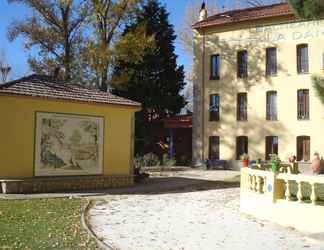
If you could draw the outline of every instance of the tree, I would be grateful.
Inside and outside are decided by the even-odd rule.
[[[305,19],[310,19],[323,18],[324,16],[324,0],[289,0],[289,3],[295,14],[299,17]]]
[[[110,75],[117,57],[125,56],[125,60],[135,61],[140,59],[146,47],[151,46],[152,39],[145,34],[143,26],[139,26],[124,36],[120,37],[121,27],[131,20],[139,5],[144,0],[119,0],[115,1],[109,0],[90,0],[92,16],[92,23],[95,35],[93,39],[89,40],[87,47],[86,54],[89,61],[90,68],[93,70],[96,77],[97,86],[103,91],[107,91],[107,87],[109,83],[109,75]]]
[[[316,19],[323,18],[324,16],[324,0],[289,0],[289,3],[291,7],[294,11],[297,16],[303,19]],[[313,86],[324,106],[324,79],[322,76],[314,75],[312,77]]]
[[[82,26],[88,15],[88,10],[85,0],[81,0],[77,2],[72,0],[8,0],[9,3],[18,3],[23,4],[28,7],[33,11],[32,15],[20,21],[14,21],[9,28],[8,36],[11,41],[15,40],[19,36],[25,37],[25,46],[27,49],[38,48],[38,56],[30,57],[28,61],[31,68],[34,72],[45,74],[52,74],[57,67],[62,67],[64,80],[70,80],[74,75],[78,75],[76,67],[76,62],[79,52],[82,39]]]
[[[324,78],[320,76],[312,76],[312,80],[314,89],[316,90],[317,94],[319,97],[323,105],[324,105]]]
[[[142,138],[146,138],[146,142],[152,142],[149,133],[151,124],[154,120],[164,118],[178,113],[185,104],[184,98],[179,94],[185,84],[183,66],[177,66],[177,57],[174,52],[175,49],[174,44],[176,37],[173,27],[168,20],[168,14],[164,6],[161,6],[157,0],[148,0],[141,10],[137,15],[135,22],[126,27],[123,37],[125,36],[144,22],[146,23],[146,33],[149,35],[154,35],[155,41],[155,48],[146,48],[142,61],[134,63],[125,62],[124,60],[119,60],[114,71],[113,80],[118,83],[115,92],[120,95],[142,103],[142,111],[136,114],[136,136]],[[126,80],[125,84],[120,84],[120,79]],[[139,151],[137,146],[137,152]]]

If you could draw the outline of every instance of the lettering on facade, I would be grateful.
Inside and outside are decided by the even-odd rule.
[[[286,41],[294,41],[311,39],[320,38],[324,37],[324,20],[320,20],[318,21],[310,21],[291,23],[283,24],[268,26],[264,26],[256,27],[249,29],[249,35],[235,35],[232,37],[222,39],[223,42],[246,43],[256,43],[263,42],[278,43]]]

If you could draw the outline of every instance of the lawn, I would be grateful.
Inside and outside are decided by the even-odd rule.
[[[0,249],[97,249],[96,244],[92,239],[90,239],[86,232],[81,229],[80,224],[81,207],[84,201],[80,199],[34,199],[32,200],[0,200]]]

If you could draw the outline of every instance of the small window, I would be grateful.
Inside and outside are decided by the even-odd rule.
[[[220,78],[220,55],[216,54],[218,55],[212,55],[211,57],[211,61],[210,78],[212,80],[219,80]]]
[[[297,72],[300,74],[307,73],[309,72],[309,68],[308,51],[308,45],[306,44],[302,44],[297,46]]]
[[[244,51],[239,51],[237,54],[237,77],[240,78],[247,78],[248,76],[248,54],[246,50],[242,50]]]
[[[297,160],[300,161],[310,161],[310,137],[308,136],[298,136],[297,139]]]
[[[210,121],[219,121],[220,119],[220,99],[218,94],[213,94],[211,95],[210,96],[210,108],[209,106]]]
[[[248,103],[247,98],[247,93],[238,93],[237,98],[237,120],[240,121],[246,121],[248,117],[247,112],[247,107]]]
[[[209,137],[209,159],[212,160],[219,160],[220,156],[219,148],[220,146],[220,140],[218,136],[213,136]]]
[[[308,89],[304,89],[302,90],[298,90],[297,95],[297,106],[298,104],[297,111],[297,116],[298,120],[308,120],[310,116],[309,115],[309,91]]]
[[[244,154],[248,154],[248,137],[244,136],[240,136],[236,138],[236,156],[237,160],[240,160],[240,156]]]
[[[275,47],[271,47],[266,49],[266,76],[275,76],[277,73],[277,49]]]
[[[268,91],[266,94],[266,119],[272,121],[277,120],[277,92],[275,91]]]
[[[266,160],[270,160],[271,156],[271,155],[275,154],[278,155],[278,137],[276,136],[267,136],[266,139],[266,154],[265,156]]]

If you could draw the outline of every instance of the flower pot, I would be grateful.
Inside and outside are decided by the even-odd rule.
[[[314,174],[320,174],[321,172],[321,161],[318,159],[314,159],[312,162],[311,166]]]
[[[315,152],[314,157],[312,160],[311,167],[314,174],[320,174],[321,172],[321,161],[318,153],[316,153]]]
[[[273,172],[278,172],[280,168],[280,164],[276,163],[271,163],[271,167]]]
[[[248,167],[249,165],[249,160],[242,160],[242,166],[244,167]]]

